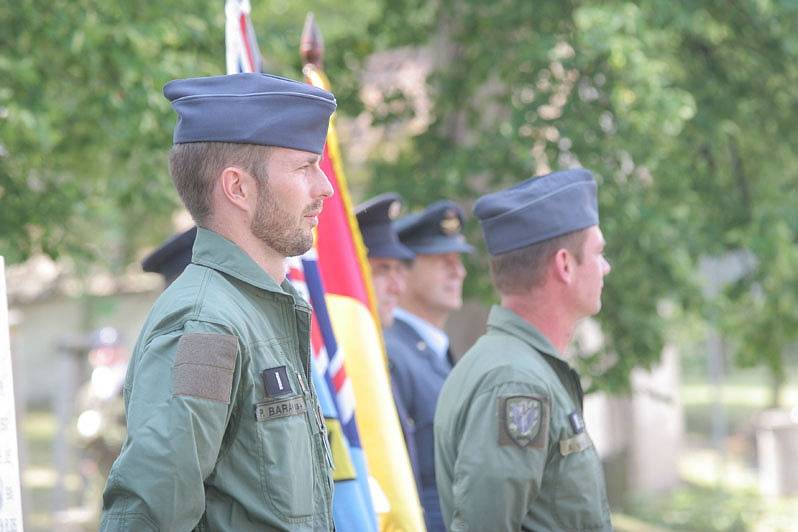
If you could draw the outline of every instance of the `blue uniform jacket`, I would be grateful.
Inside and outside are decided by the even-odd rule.
[[[432,532],[445,529],[441,515],[435,479],[433,422],[438,396],[444,382],[452,367],[448,359],[443,359],[431,350],[411,325],[397,317],[392,327],[385,329],[384,335],[398,410],[406,412],[414,429],[412,436],[417,456],[413,463],[421,497],[428,531]]]

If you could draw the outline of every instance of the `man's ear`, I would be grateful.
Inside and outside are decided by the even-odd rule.
[[[238,167],[232,166],[225,168],[222,172],[218,184],[222,195],[228,203],[239,209],[248,212],[252,209],[257,199],[257,186],[255,182],[255,178],[247,172]]]
[[[552,260],[550,266],[554,274],[554,278],[560,282],[566,284],[570,284],[572,280],[574,263],[573,262],[573,257],[569,251],[561,247],[555,254]]]

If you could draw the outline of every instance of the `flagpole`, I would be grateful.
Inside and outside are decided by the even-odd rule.
[[[371,281],[371,272],[367,257],[367,249],[363,241],[355,216],[348,185],[342,165],[342,159],[336,130],[334,126],[335,114],[333,114],[327,140],[327,147],[337,177],[343,202],[356,249],[358,262],[361,266],[367,294],[369,309],[375,320],[379,323],[376,301],[373,285]],[[330,91],[330,84],[323,70],[323,64],[325,49],[323,38],[314,17],[313,13],[308,12],[300,41],[300,52],[303,62],[303,74],[310,80],[312,84]]]

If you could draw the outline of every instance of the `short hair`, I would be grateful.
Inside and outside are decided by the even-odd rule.
[[[584,245],[588,230],[582,229],[527,246],[510,252],[491,257],[490,268],[491,276],[495,287],[500,294],[516,294],[523,293],[541,284],[549,261],[560,249],[565,249],[575,256],[578,262],[582,262]]]
[[[211,196],[216,179],[227,166],[236,166],[258,177],[266,175],[265,165],[271,153],[271,147],[258,145],[221,142],[193,142],[176,144],[172,148],[169,155],[170,171],[174,185],[183,203],[197,225],[203,226],[207,224],[212,213]]]

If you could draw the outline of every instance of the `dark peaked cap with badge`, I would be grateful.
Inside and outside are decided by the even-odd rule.
[[[322,154],[330,118],[336,107],[335,97],[329,92],[304,83],[262,73],[243,73],[230,75],[174,80],[164,85],[164,94],[179,115],[172,140],[176,144],[198,142],[225,142],[283,147]]]
[[[401,260],[412,260],[416,255],[399,241],[392,221],[397,218],[402,206],[400,195],[393,193],[385,193],[370,199],[356,207],[355,212],[364,242],[368,250],[368,258],[389,258]]]
[[[548,174],[540,177],[533,177],[507,189],[485,195],[478,199],[474,207],[474,213],[480,221],[488,250],[492,256],[498,255],[599,224],[596,181],[588,170],[577,168]]]
[[[170,238],[142,261],[142,271],[161,274],[164,278],[167,285],[174,281],[191,261],[193,245],[196,237],[197,229],[195,226],[190,229]]]
[[[464,220],[464,211],[456,204],[448,200],[440,200],[430,205],[421,212],[408,215],[398,220],[395,225],[400,241],[417,254],[440,254],[453,252],[460,253],[469,253],[473,252],[473,247],[467,243],[461,232]]]

